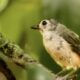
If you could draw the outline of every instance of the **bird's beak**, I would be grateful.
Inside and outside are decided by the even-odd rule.
[[[39,25],[35,25],[37,26],[32,26],[31,29],[39,30]]]

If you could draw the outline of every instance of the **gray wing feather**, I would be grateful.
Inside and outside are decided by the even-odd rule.
[[[73,51],[77,52],[75,53],[80,53],[80,39],[78,35],[72,31],[68,29],[64,26],[63,28],[62,26],[62,31],[60,32],[60,36],[62,36],[71,46]]]

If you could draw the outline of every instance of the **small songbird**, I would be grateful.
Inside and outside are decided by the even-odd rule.
[[[80,40],[78,35],[74,32],[69,29],[64,25],[60,23],[53,19],[47,20],[49,19],[44,19],[46,20],[42,20],[37,26],[33,26],[32,29],[36,29],[36,30],[40,31],[40,32],[42,36],[43,41],[43,45],[44,45],[47,51],[50,55],[56,62],[58,64],[63,68],[61,69],[67,69],[65,70],[73,69],[75,72],[79,67],[80,69]]]

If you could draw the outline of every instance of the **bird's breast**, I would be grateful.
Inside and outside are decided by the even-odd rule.
[[[70,45],[67,41],[65,41],[62,37],[59,36],[54,34],[52,35],[52,37],[51,36],[48,36],[48,38],[46,38],[45,37],[43,38],[43,43],[46,49],[50,55],[57,62],[57,64],[59,64],[60,66],[65,68],[65,67],[68,68],[68,67],[74,67],[73,65],[76,65],[76,63],[79,60],[76,55],[75,55],[76,56],[76,58],[73,56],[73,54],[76,54],[72,52]],[[76,59],[76,62],[75,59]],[[73,60],[74,60],[74,61]],[[75,61],[75,62],[74,61]]]

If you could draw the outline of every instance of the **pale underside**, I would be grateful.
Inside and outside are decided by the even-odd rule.
[[[44,32],[43,38],[43,42],[46,49],[50,55],[56,62],[58,64],[63,68],[70,69],[70,68],[77,69],[79,66],[80,68],[80,58],[71,48],[70,44],[65,40],[61,37],[56,34],[50,33],[45,34]]]

